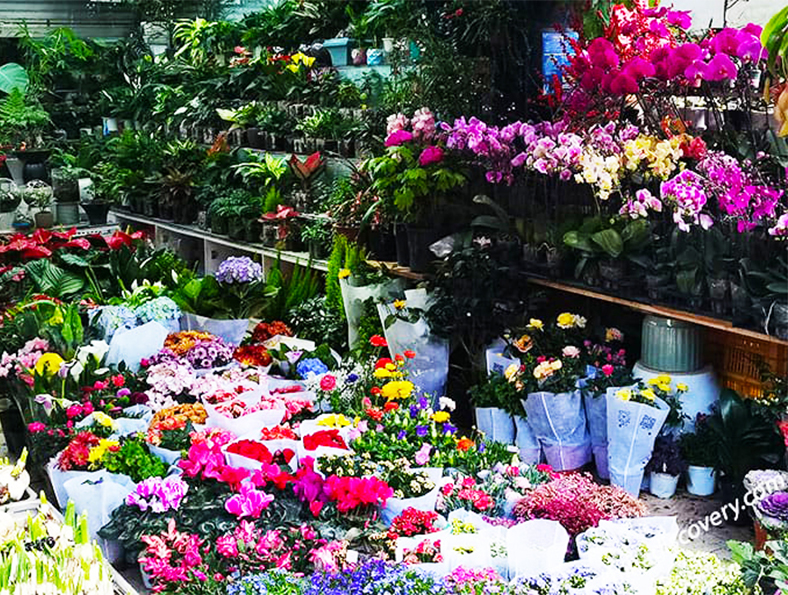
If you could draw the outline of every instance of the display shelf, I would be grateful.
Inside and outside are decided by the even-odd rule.
[[[735,326],[731,321],[680,310],[664,306],[650,304],[623,298],[592,290],[585,287],[531,276],[527,276],[527,281],[531,284],[614,304],[629,308],[647,314],[651,314],[686,321],[702,326],[760,341],[782,345],[788,345],[788,341],[759,332]]]
[[[189,238],[202,243],[202,251],[201,262],[206,273],[214,273],[225,258],[240,253],[261,255],[266,271],[278,259],[293,264],[310,265],[313,269],[323,272],[327,271],[327,262],[319,260],[311,260],[307,252],[280,251],[260,244],[234,240],[191,225],[184,225],[119,210],[112,210],[110,214],[120,223],[145,226],[153,229],[154,242],[158,245],[173,245],[171,235],[181,238]]]
[[[56,225],[51,228],[51,231],[66,231],[76,227],[75,237],[82,237],[90,235],[100,235],[106,237],[111,236],[118,228],[117,224],[111,223],[100,225],[81,224],[73,225]],[[9,236],[19,232],[19,230],[10,229],[12,230],[0,230],[0,236]],[[30,229],[31,232],[35,229]]]

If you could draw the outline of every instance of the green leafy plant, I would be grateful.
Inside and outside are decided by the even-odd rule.
[[[476,407],[491,407],[503,409],[511,415],[519,415],[524,417],[524,411],[522,405],[521,400],[525,395],[516,389],[515,385],[507,380],[502,374],[491,374],[483,383],[472,386],[469,390],[470,399],[472,404]]]
[[[13,144],[17,145],[24,142],[33,147],[37,139],[50,123],[49,114],[43,109],[38,101],[31,96],[26,96],[19,87],[14,87],[0,105],[0,134]]]
[[[268,272],[266,283],[266,292],[276,292],[275,296],[266,306],[264,319],[269,320],[283,320],[289,318],[289,313],[292,309],[317,295],[320,286],[318,277],[315,271],[310,267],[310,262],[305,267],[298,262],[294,265],[290,274],[286,275],[282,272],[281,260],[277,259],[276,263]]]
[[[761,412],[753,401],[744,399],[735,391],[728,389],[723,389],[720,394],[718,410],[708,421],[709,427],[716,439],[715,455],[717,468],[724,473],[726,477],[738,485],[743,479],[747,472],[762,466],[772,467],[778,463],[784,452],[784,447],[770,419]]]
[[[27,72],[21,65],[14,63],[7,63],[0,67],[0,90],[6,94],[11,93],[14,89],[18,89],[23,93],[27,90],[29,79]]]
[[[581,256],[575,268],[575,277],[580,278],[586,268],[597,260],[604,258],[614,259],[625,258],[634,262],[641,262],[642,252],[651,240],[651,233],[649,223],[644,219],[628,220],[618,217],[608,219],[600,217],[592,217],[583,221],[579,229],[564,233],[563,240],[565,245],[580,252]]]

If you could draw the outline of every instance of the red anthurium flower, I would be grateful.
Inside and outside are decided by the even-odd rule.
[[[347,445],[337,429],[332,429],[330,430],[323,430],[304,437],[303,441],[305,449],[309,451],[313,451],[322,446],[347,450]]]

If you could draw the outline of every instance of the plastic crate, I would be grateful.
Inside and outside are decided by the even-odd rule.
[[[723,331],[708,329],[706,335],[706,353],[718,376],[721,386],[733,389],[745,396],[756,397],[763,394],[760,377],[760,361],[766,362],[774,373],[784,375],[788,374],[788,345],[765,340],[761,340]]]

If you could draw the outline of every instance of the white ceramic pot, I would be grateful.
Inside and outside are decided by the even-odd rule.
[[[716,472],[714,468],[710,467],[704,467],[689,465],[687,472],[687,491],[691,494],[699,496],[709,496],[713,494],[715,490],[716,476]]]
[[[666,473],[651,472],[649,488],[651,494],[662,499],[669,499],[675,494],[679,475],[674,476]]]

